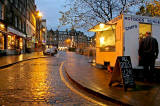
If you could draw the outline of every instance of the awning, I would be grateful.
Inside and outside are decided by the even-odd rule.
[[[100,23],[98,24],[87,31],[93,32],[97,32],[102,31],[115,29],[115,24],[108,24]]]
[[[17,35],[18,36],[26,38],[26,35],[10,27],[8,27],[7,30],[9,33],[12,33]]]

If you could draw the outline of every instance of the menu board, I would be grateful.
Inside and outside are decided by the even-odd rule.
[[[122,82],[124,86],[125,91],[127,91],[127,88],[131,87],[135,87],[135,84],[132,70],[132,66],[130,56],[121,56],[117,57],[116,63],[113,71],[111,80],[109,86],[113,85],[112,84],[112,83],[117,82],[121,83]]]

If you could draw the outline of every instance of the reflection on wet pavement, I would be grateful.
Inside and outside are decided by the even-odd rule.
[[[79,105],[85,106],[89,106],[89,105],[93,106],[94,104],[87,101],[75,94],[66,87],[61,80],[59,74],[59,65],[61,61],[62,60],[58,60],[55,56],[50,58],[46,58],[34,60],[29,61],[20,63],[5,69],[1,69],[0,72],[0,105],[28,105],[42,105],[42,106],[50,104],[51,105],[63,105],[67,106],[76,105],[81,106]]]

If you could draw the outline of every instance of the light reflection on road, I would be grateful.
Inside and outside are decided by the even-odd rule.
[[[44,106],[49,104],[50,105],[69,105],[67,106],[75,105],[84,104],[87,106],[93,106],[93,104],[87,101],[73,93],[70,89],[66,87],[64,83],[62,82],[60,77],[59,74],[59,66],[61,62],[64,58],[62,55],[65,53],[61,53],[56,57],[43,58],[29,61],[26,61],[19,64],[14,65],[10,67],[3,69],[0,70],[0,105],[13,105],[11,106],[23,105],[27,106],[34,105],[40,105]]]

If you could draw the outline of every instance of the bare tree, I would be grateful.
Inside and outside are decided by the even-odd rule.
[[[59,20],[61,26],[67,25],[69,24],[73,26],[75,28],[87,28],[87,29],[97,24],[97,23],[104,22],[104,23],[112,19],[118,15],[124,13],[131,13],[135,11],[136,10],[132,10],[132,7],[139,5],[143,0],[73,0],[66,6],[69,7],[68,11],[61,11],[59,12],[63,15],[62,16]]]

